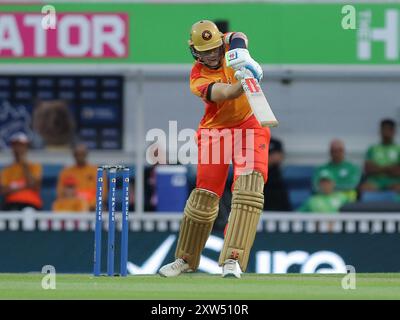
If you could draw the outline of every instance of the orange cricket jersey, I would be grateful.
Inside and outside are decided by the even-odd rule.
[[[95,206],[96,189],[97,171],[97,167],[93,165],[87,165],[83,167],[71,166],[63,169],[59,176],[57,187],[57,193],[58,197],[62,197],[64,185],[66,180],[73,178],[76,182],[76,189],[78,197],[87,201],[91,206]],[[104,184],[104,189],[106,189],[106,184]]]
[[[209,100],[209,97],[207,97],[209,85],[213,83],[226,83],[233,84],[238,81],[234,76],[235,71],[233,68],[227,67],[225,59],[223,59],[223,63],[221,67],[217,69],[211,69],[207,67],[199,62],[194,63],[190,76],[190,89],[193,94],[202,98],[205,104],[205,113],[199,125],[200,128],[226,128],[233,127],[241,123],[247,119],[253,114],[250,106],[244,93],[236,99],[222,101],[217,103]],[[226,43],[229,34],[225,34],[224,39],[226,51],[229,50],[229,44]]]
[[[78,198],[61,198],[56,200],[53,204],[53,211],[58,212],[84,212],[88,210],[89,209],[87,204],[85,200]]]
[[[3,169],[1,173],[1,184],[8,187],[15,188],[24,188],[27,183],[23,172],[23,168],[21,164],[15,163]],[[23,203],[30,204],[38,208],[42,208],[42,201],[39,192],[35,190],[29,189],[24,189],[14,192],[12,192],[5,197],[5,203]],[[35,163],[28,163],[29,170],[33,177],[41,181],[42,175],[42,165]]]

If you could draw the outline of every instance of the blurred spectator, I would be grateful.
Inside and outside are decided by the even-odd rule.
[[[356,190],[361,178],[361,172],[360,168],[356,165],[350,162],[345,160],[345,148],[344,143],[340,140],[333,140],[330,145],[330,153],[331,161],[317,168],[314,174],[313,179],[313,185],[314,191],[318,190],[319,177],[320,173],[328,170],[333,177],[335,184],[335,191],[345,192],[349,199],[355,201],[357,197],[357,193]]]
[[[131,212],[135,211],[135,180],[134,178],[130,178],[129,185],[129,211]]]
[[[153,165],[144,167],[144,204],[143,202],[145,212],[155,212],[157,209],[157,205],[158,201],[156,189],[156,168],[158,164]],[[135,211],[135,177],[130,177],[129,194],[129,211]]]
[[[155,170],[157,165],[155,165],[151,166],[145,167],[144,174],[144,198],[145,196],[144,205],[144,211],[148,211],[153,212],[151,211],[156,211],[157,206],[157,202],[156,183],[156,170]]]
[[[381,143],[373,145],[367,151],[365,163],[365,181],[360,187],[360,192],[367,191],[394,190],[400,192],[400,146],[393,141],[396,133],[396,125],[394,121],[390,119],[386,119],[381,122],[380,127]]]
[[[40,189],[42,177],[42,167],[40,164],[29,162],[27,158],[29,143],[30,142],[27,136],[23,133],[19,132],[10,137],[10,143],[14,158],[14,163],[2,170],[0,178],[0,193],[5,199],[3,209],[6,210],[21,210],[27,207],[31,207],[38,210],[42,208],[42,200],[40,196]]]
[[[89,164],[87,160],[88,152],[87,147],[83,144],[79,144],[74,147],[73,154],[75,161],[75,165],[63,169],[59,176],[57,187],[57,198],[61,198],[65,193],[65,181],[72,178],[76,181],[76,196],[81,199],[85,200],[88,204],[90,210],[95,210],[96,202],[96,188],[97,170],[97,166]],[[103,185],[104,195],[106,197],[108,191],[106,180]]]
[[[64,179],[63,184],[62,193],[60,197],[56,199],[56,200],[53,204],[53,211],[58,212],[86,212],[90,209],[87,201],[77,196],[77,188],[76,190],[77,182],[74,177],[68,177]]]
[[[58,148],[62,147],[67,148],[72,144],[74,136],[75,123],[71,112],[66,101],[60,100],[48,100],[46,101],[40,101],[35,105],[32,117],[32,125],[35,132],[40,136],[45,147],[51,148],[55,147]]]
[[[318,193],[310,197],[298,210],[302,212],[325,213],[330,213],[339,212],[340,208],[350,200],[345,193],[339,192],[335,192],[335,178],[329,170],[324,170],[320,172],[318,179]]]
[[[284,181],[282,174],[281,167],[284,160],[284,151],[283,144],[277,139],[271,137],[269,148],[268,180],[264,188],[264,210],[269,211],[290,211],[291,209],[287,188]]]
[[[166,152],[163,146],[159,143],[154,143],[147,146],[146,153],[146,160],[148,164],[145,168],[144,173],[144,211],[148,212],[152,212],[157,210],[158,198],[157,194],[156,177],[156,167],[161,164],[167,164]]]

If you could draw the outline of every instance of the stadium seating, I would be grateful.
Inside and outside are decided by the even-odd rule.
[[[358,202],[345,204],[340,210],[341,213],[361,213],[359,212],[367,213],[371,213],[373,214],[378,212],[391,213],[396,213],[400,212],[400,203],[398,202],[379,201],[377,202]]]
[[[289,189],[299,189],[304,188],[311,189],[312,183],[312,178],[315,168],[314,166],[304,165],[290,165],[283,167],[283,177]]]
[[[361,193],[361,199],[360,197],[361,202],[393,202],[397,200],[398,196],[395,192],[391,191],[369,191]]]
[[[187,182],[189,173],[186,166],[180,165],[175,165],[171,166],[165,165],[156,166],[155,173],[156,171],[156,189],[158,201],[157,202],[157,211],[164,212],[181,212],[184,208],[188,194],[188,184]]]
[[[43,167],[43,173],[42,182],[41,195],[43,202],[43,210],[51,210],[52,204],[56,197],[56,188],[57,184],[58,176],[64,165],[54,164],[44,164]]]
[[[291,165],[283,167],[283,176],[288,188],[289,195],[289,199],[294,210],[303,204],[312,194],[312,177],[315,168],[313,166],[303,165]],[[44,203],[44,210],[51,210],[51,206],[56,197],[56,186],[59,173],[63,167],[62,165],[54,164],[43,165],[43,178],[41,195]],[[361,196],[360,201],[366,203],[393,202],[400,199],[396,193],[389,191],[385,192],[364,192]],[[188,166],[188,172],[187,174],[189,191],[195,186],[196,172],[196,168],[192,166]],[[133,168],[131,166],[131,176],[134,176]],[[121,184],[117,184],[117,190],[121,188]],[[120,192],[118,192],[116,197],[120,197]]]
[[[312,194],[311,189],[304,188],[302,189],[289,189],[289,200],[293,209],[293,210],[297,210]]]
[[[294,211],[300,206],[311,196],[312,192],[312,178],[315,168],[314,166],[304,165],[289,165],[282,168],[284,180],[287,186],[289,195],[289,200]]]

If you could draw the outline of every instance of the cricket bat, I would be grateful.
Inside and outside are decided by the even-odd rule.
[[[246,78],[241,80],[241,83],[244,90],[249,103],[255,116],[263,127],[276,127],[279,123],[274,114],[260,86],[258,82],[255,78]]]

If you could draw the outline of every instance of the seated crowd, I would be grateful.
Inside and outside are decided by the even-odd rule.
[[[354,202],[364,198],[370,192],[388,192],[393,193],[394,202],[400,200],[400,145],[395,143],[396,125],[394,121],[390,119],[386,119],[380,122],[380,143],[370,146],[366,153],[363,174],[358,166],[345,160],[345,147],[343,142],[338,140],[331,141],[330,150],[331,161],[317,168],[314,174],[313,181],[313,187],[315,194],[310,197],[299,209],[299,211],[306,212],[338,212],[344,204]]]
[[[396,125],[392,119],[386,119],[380,122],[380,143],[372,145],[367,150],[363,169],[346,159],[345,145],[343,141],[335,139],[330,143],[330,161],[316,168],[313,175],[310,190],[311,196],[299,206],[293,206],[290,200],[289,193],[282,171],[284,156],[283,144],[277,139],[271,138],[269,154],[269,177],[264,190],[265,198],[264,211],[278,211],[323,212],[330,213],[339,211],[343,205],[361,200],[370,192],[390,192],[393,196],[394,201],[400,201],[400,145],[395,143]],[[1,209],[7,211],[18,211],[28,207],[38,210],[43,209],[43,201],[41,197],[42,165],[28,161],[29,139],[24,133],[17,133],[10,138],[10,146],[15,160],[12,164],[2,169],[0,173],[0,195],[3,201]],[[62,169],[58,176],[56,198],[52,204],[52,210],[56,212],[81,212],[94,211],[96,203],[96,186],[97,166],[88,162],[88,151],[85,145],[79,144],[72,149],[74,164]],[[154,167],[146,168],[145,177],[145,211],[156,211],[155,175]],[[230,214],[230,188],[227,187],[220,203],[220,214],[226,216]],[[130,210],[134,208],[134,180],[132,179],[130,191]],[[227,186],[231,186],[228,178]],[[103,195],[108,194],[106,189]]]
[[[28,160],[29,139],[24,133],[17,133],[10,138],[10,146],[13,152],[14,162],[2,170],[0,174],[0,193],[3,198],[3,203],[2,210],[9,211],[14,211],[21,210],[25,208],[32,208],[40,211],[43,207],[43,202],[40,193],[42,178],[42,165]],[[52,210],[56,212],[85,212],[95,210],[96,200],[96,188],[97,166],[89,163],[87,159],[88,153],[86,146],[82,144],[78,144],[73,149],[74,165],[65,167],[59,174],[56,189],[57,196],[52,205]],[[105,194],[107,193],[107,183],[104,184]]]

